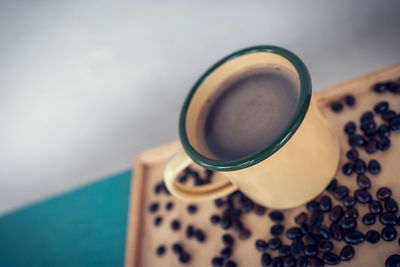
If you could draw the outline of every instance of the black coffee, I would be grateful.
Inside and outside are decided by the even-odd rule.
[[[272,65],[264,65],[246,69],[230,77],[210,96],[202,110],[197,128],[197,133],[201,151],[205,156],[221,160],[235,160],[249,155],[267,146],[281,133],[291,119],[296,108],[299,96],[299,81],[297,75],[283,67]]]

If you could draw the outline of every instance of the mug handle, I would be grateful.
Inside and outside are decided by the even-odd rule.
[[[193,163],[192,159],[182,150],[170,160],[166,167],[164,171],[164,180],[167,188],[171,193],[173,195],[181,199],[189,201],[201,201],[210,200],[222,197],[233,192],[237,190],[237,186],[231,182],[229,178],[226,176],[221,180],[210,184],[198,186],[187,186],[183,184],[177,182],[176,179],[180,173],[192,163]]]

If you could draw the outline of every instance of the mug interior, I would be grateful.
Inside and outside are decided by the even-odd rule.
[[[220,171],[230,171],[242,169],[253,165],[263,160],[271,155],[286,143],[298,128],[304,118],[308,108],[311,96],[311,82],[309,74],[304,64],[296,55],[285,49],[272,46],[258,46],[244,49],[227,56],[212,66],[195,84],[186,99],[182,108],[179,125],[180,135],[181,142],[186,153],[199,165],[209,169]],[[201,150],[198,139],[197,132],[197,128],[200,115],[207,100],[224,81],[243,70],[259,66],[262,65],[273,65],[285,68],[296,74],[299,79],[299,87],[300,91],[296,109],[292,118],[276,139],[265,147],[251,154],[239,159],[228,161],[220,160],[209,157]]]

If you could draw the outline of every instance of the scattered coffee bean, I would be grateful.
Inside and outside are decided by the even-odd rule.
[[[350,146],[354,147],[357,146],[364,146],[366,144],[366,140],[363,136],[356,134],[352,134],[354,135],[350,135],[348,141]]]
[[[165,246],[163,245],[159,245],[161,246],[158,246],[156,250],[156,254],[157,256],[161,256],[164,255],[164,254],[166,250]]]
[[[385,226],[382,230],[381,235],[382,239],[386,241],[391,241],[395,239],[397,235],[397,232],[395,228],[391,226]]]
[[[371,182],[370,180],[366,175],[362,174],[357,176],[357,182],[358,186],[362,189],[369,189],[371,186]]]
[[[353,230],[355,229],[357,225],[357,221],[355,219],[351,218],[345,218],[341,221],[340,225],[343,230]]]
[[[283,258],[283,267],[294,267],[296,264],[296,258],[294,256],[290,255]]]
[[[354,208],[349,208],[351,209],[347,209],[344,213],[344,217],[347,218],[352,218],[357,219],[358,215],[358,211]]]
[[[349,150],[346,154],[347,158],[352,161],[356,161],[358,159],[359,155],[358,151],[355,149],[353,148]]]
[[[330,241],[321,241],[318,245],[318,250],[323,253],[324,253],[332,251],[333,247],[333,243]]]
[[[389,149],[391,145],[391,142],[389,138],[387,137],[381,137],[381,139],[378,144],[378,149],[382,151],[385,151]]]
[[[179,261],[182,263],[187,263],[189,262],[191,258],[190,254],[184,251],[185,252],[182,252],[179,256]]]
[[[276,237],[274,238],[272,238],[268,243],[268,245],[271,250],[275,250],[279,249],[282,245],[282,242],[280,238]]]
[[[331,107],[332,111],[337,112],[341,112],[343,109],[343,105],[339,102],[333,102],[331,105]]]
[[[197,212],[197,206],[193,204],[189,205],[188,204],[187,210],[189,214],[193,214]]]
[[[258,239],[257,241],[256,239],[255,245],[256,249],[261,252],[264,252],[268,247],[268,242],[267,244],[264,240]]]
[[[346,243],[351,244],[357,244],[361,243],[365,241],[365,235],[358,231],[353,231],[348,233],[347,232],[344,236],[344,239]]]
[[[364,204],[367,203],[371,202],[372,198],[372,196],[367,190],[363,189],[357,189],[354,194],[357,201]]]
[[[398,208],[398,204],[397,203],[393,198],[389,197],[390,198],[386,198],[384,202],[384,206],[387,212],[389,212],[393,213],[397,212]]]
[[[219,208],[223,207],[224,203],[223,199],[217,198],[219,199],[215,199],[214,202],[214,203],[217,208]]]
[[[331,209],[332,202],[330,197],[325,195],[321,197],[319,205],[319,209],[323,212],[329,212]]]
[[[324,265],[324,264],[323,260],[318,257],[312,257],[310,260],[310,266],[313,267],[323,267]]]
[[[349,134],[350,135],[354,134],[356,130],[356,124],[352,121],[348,121],[350,122],[347,122],[344,128],[345,133]]]
[[[306,245],[318,245],[321,240],[321,238],[317,235],[310,233],[311,234],[307,234],[304,238],[304,242],[305,240]]]
[[[162,223],[163,219],[161,216],[157,216],[157,218],[156,216],[153,222],[154,226],[158,226]]]
[[[172,210],[173,206],[173,202],[172,201],[168,201],[165,206],[165,209],[168,211]]]
[[[307,214],[304,212],[302,212],[296,216],[295,219],[295,223],[301,225],[305,223],[306,223],[306,222],[308,218]]]
[[[387,187],[382,187],[378,189],[376,195],[379,200],[384,200],[390,197],[391,197],[392,193],[391,189],[390,189]]]
[[[339,188],[338,186],[334,192],[334,197],[339,200],[341,200],[345,198],[349,193],[349,189],[345,186],[339,186]]]
[[[273,211],[269,214],[269,218],[274,222],[278,223],[282,221],[283,221],[284,217],[283,213],[279,211]]]
[[[243,223],[239,220],[234,220],[232,223],[232,228],[235,230],[240,232],[240,231],[244,229],[244,227]]]
[[[356,101],[356,99],[353,95],[349,94],[345,96],[344,100],[345,104],[351,107],[355,105]]]
[[[371,213],[369,213],[365,214],[362,218],[362,222],[366,225],[371,225],[375,224],[375,215]]]
[[[302,237],[303,235],[300,228],[298,227],[291,227],[293,228],[289,228],[286,232],[286,236],[290,239],[296,239]]]
[[[285,257],[291,254],[291,247],[287,245],[284,245],[280,247],[278,252],[279,254],[279,256],[284,257]]]
[[[359,175],[364,174],[367,168],[366,164],[365,163],[362,159],[357,159],[355,162],[354,167],[354,171]]]
[[[385,263],[385,267],[396,267],[400,266],[400,255],[396,254],[390,256],[386,259]]]
[[[232,261],[233,260],[229,260],[225,263],[225,267],[236,267],[237,266],[236,262]]]
[[[326,191],[330,192],[334,192],[336,190],[337,186],[337,180],[334,178],[333,178],[326,188]]]
[[[278,236],[282,234],[284,230],[284,226],[281,224],[277,224],[273,225],[270,229],[270,233],[274,236]]]
[[[293,240],[291,246],[291,251],[292,255],[298,255],[302,253],[304,248],[304,244],[302,240],[300,239],[296,240]]]
[[[388,110],[389,104],[387,101],[382,101],[378,103],[377,103],[374,108],[374,111],[377,113],[383,113]]]
[[[204,232],[202,230],[198,229],[194,232],[195,238],[196,236],[197,241],[201,243],[205,241],[206,237]]]
[[[377,130],[374,128],[370,129],[368,129],[364,131],[364,136],[368,137],[372,137],[376,135],[377,134]],[[368,146],[368,143],[367,144]]]
[[[369,129],[376,129],[376,124],[373,119],[369,119],[361,123],[360,128],[363,132],[364,132]]]
[[[176,180],[180,183],[183,184],[187,182],[188,178],[188,176],[187,175],[183,175],[181,176]]]
[[[163,188],[162,183],[157,183],[154,187],[154,189],[153,190],[156,195],[160,194],[163,190]]]
[[[220,254],[221,258],[226,259],[230,258],[232,254],[232,250],[231,247],[228,246],[228,247],[223,248],[220,252]]]
[[[400,93],[400,84],[396,82],[389,82],[388,81],[387,86],[390,92],[395,93]]]
[[[150,204],[149,207],[149,212],[154,213],[159,209],[159,204],[156,202],[154,202]]]
[[[372,200],[369,205],[369,209],[372,214],[380,214],[382,211],[382,207],[381,203],[377,200]]]
[[[318,211],[320,207],[320,205],[316,200],[313,200],[309,201],[306,205],[307,210],[311,211],[309,212]]]
[[[365,121],[373,120],[373,118],[374,114],[370,111],[366,111],[368,112],[364,112],[361,116],[360,119],[360,123],[367,122]]]
[[[266,253],[263,253],[263,254],[261,258],[261,263],[263,267],[266,267],[270,265],[272,260],[270,254]]]
[[[308,260],[307,258],[303,256],[300,256],[297,258],[296,267],[307,267],[308,265]]]
[[[304,224],[301,225],[301,230],[303,234],[308,234],[312,232],[313,231],[313,227],[309,224],[304,223]]]
[[[221,219],[219,215],[214,214],[214,216],[213,214],[210,218],[210,222],[213,224],[217,224],[219,223]]]
[[[171,229],[174,231],[178,231],[180,228],[180,222],[177,220],[173,220],[171,223]]]
[[[378,142],[375,138],[372,138],[367,141],[365,149],[368,154],[372,154],[376,152],[377,152],[379,143]],[[365,169],[362,170],[364,170],[363,174],[365,171]]]
[[[283,265],[282,258],[278,257],[277,257],[273,259],[272,258],[271,265],[273,267],[281,267]]]
[[[392,119],[391,119],[389,123],[390,130],[395,131],[400,130],[400,117],[396,117]]]
[[[379,219],[382,224],[387,225],[396,225],[397,221],[396,215],[392,213],[387,212],[383,212],[382,214],[381,212]]]
[[[325,226],[321,226],[318,230],[318,232],[322,238],[322,239],[327,240],[331,238],[331,234],[329,228],[328,228]]]
[[[344,175],[350,176],[353,172],[354,168],[354,165],[351,163],[345,163],[342,167],[342,171]]]
[[[186,229],[186,237],[189,239],[193,237],[195,233],[195,230],[193,225],[188,225]]]
[[[340,263],[340,257],[337,255],[333,253],[329,252],[323,254],[322,258],[325,263],[329,265],[336,265]]]
[[[230,228],[232,225],[232,221],[230,217],[228,216],[224,216],[221,220],[221,224],[220,222],[221,227],[225,230]]]
[[[318,254],[318,249],[316,245],[309,245],[305,246],[304,250],[304,254],[305,256],[310,257],[314,256]]]
[[[313,212],[310,219],[310,225],[313,227],[318,227],[322,225],[323,217],[323,213],[319,212]]]
[[[223,243],[227,246],[233,246],[234,242],[234,237],[233,239],[232,235],[228,234],[224,234],[222,237],[222,239]]]
[[[350,245],[345,245],[341,251],[340,255],[340,259],[343,261],[347,261],[351,260],[354,256],[355,252],[354,248]]]
[[[389,127],[385,124],[383,124],[379,126],[377,131],[379,136],[382,138],[383,137],[389,137],[390,135],[390,131]]]
[[[256,204],[255,203],[254,208],[253,210],[256,215],[261,216],[265,214],[266,210],[266,208],[260,205]]]
[[[381,118],[385,121],[389,121],[393,119],[397,116],[396,112],[392,110],[389,110],[385,111],[385,112],[381,114]]]
[[[251,234],[250,230],[246,229],[244,229],[240,231],[239,234],[239,238],[243,240],[244,240],[248,239],[251,235]]]
[[[340,220],[343,215],[343,208],[340,206],[336,206],[332,208],[329,214],[329,218],[332,222],[336,222]]]
[[[179,243],[174,243],[172,246],[172,248],[173,252],[177,254],[181,254],[183,252],[183,248],[181,244]]]
[[[213,257],[211,261],[212,266],[215,267],[222,267],[223,265],[223,259],[220,257]]]
[[[365,235],[366,241],[372,244],[374,244],[378,242],[379,242],[380,238],[380,233],[375,230],[369,230]]]
[[[356,199],[352,196],[348,196],[344,198],[343,201],[343,205],[347,208],[352,208],[356,203]]]

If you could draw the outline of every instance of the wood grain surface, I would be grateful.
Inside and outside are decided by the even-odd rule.
[[[218,255],[223,246],[221,236],[225,231],[209,222],[209,217],[215,213],[219,213],[214,206],[213,202],[206,202],[198,204],[198,212],[194,215],[187,214],[186,208],[188,204],[165,194],[155,196],[153,192],[153,186],[162,180],[163,168],[168,161],[181,147],[178,141],[142,153],[136,160],[134,168],[134,180],[131,199],[126,250],[125,267],[178,266],[211,266],[211,257]],[[400,95],[394,95],[388,92],[378,95],[372,91],[371,86],[376,82],[396,79],[400,78],[400,63],[317,92],[313,97],[317,98],[320,108],[332,125],[340,139],[341,151],[341,163],[336,176],[339,183],[348,186],[352,192],[357,189],[355,173],[349,177],[343,175],[340,170],[342,165],[347,162],[345,154],[349,149],[347,139],[343,131],[344,124],[350,120],[358,121],[361,114],[367,110],[371,110],[376,103],[381,100],[386,100],[396,112],[400,112]],[[400,132],[393,132],[391,136],[392,146],[388,151],[370,155],[359,149],[360,157],[367,161],[371,159],[376,159],[381,163],[382,171],[379,175],[367,174],[373,183],[370,192],[375,198],[376,190],[382,186],[387,186],[393,189],[393,198],[400,201]],[[253,232],[250,239],[243,241],[236,238],[232,259],[236,261],[239,266],[261,266],[260,262],[261,254],[254,247],[255,240],[261,238],[268,241],[271,237],[269,229],[272,224],[267,215],[259,217],[253,213],[242,215],[242,222]],[[358,266],[369,267],[384,266],[385,258],[394,253],[400,253],[400,249],[396,239],[392,242],[386,242],[382,240],[377,244],[373,245],[366,242],[355,246],[356,253],[353,261],[340,263],[340,266]],[[354,107],[345,107],[342,113],[333,113],[330,109],[330,102],[343,98],[348,93],[356,96],[357,102]],[[203,245],[193,239],[187,240],[185,236],[185,229],[189,223],[205,231],[207,238]],[[191,255],[191,261],[186,265],[179,263],[177,256],[171,251],[171,245],[175,242],[181,242]],[[362,224],[361,217],[369,211],[366,204],[358,204],[359,216],[357,229],[365,233],[369,229],[381,231],[382,225],[378,222],[374,225],[368,227]],[[304,205],[299,207],[283,211],[285,216],[284,224],[286,228],[294,225],[294,216],[306,209]],[[155,201],[160,202],[160,208],[157,214],[163,216],[163,223],[158,227],[153,227],[153,221],[156,215],[148,213],[148,206]],[[171,232],[170,223],[173,219],[180,219],[182,228],[177,232]],[[165,245],[168,249],[163,257],[156,257],[155,252],[158,245]],[[334,242],[334,252],[338,254],[346,242]],[[164,208],[167,201],[174,201],[174,208],[169,213]],[[237,237],[237,233],[232,230],[228,230],[233,236]],[[321,195],[332,195],[324,191]],[[285,236],[284,243],[290,244]],[[380,124],[380,118],[375,121]],[[326,215],[324,221],[328,220]]]

